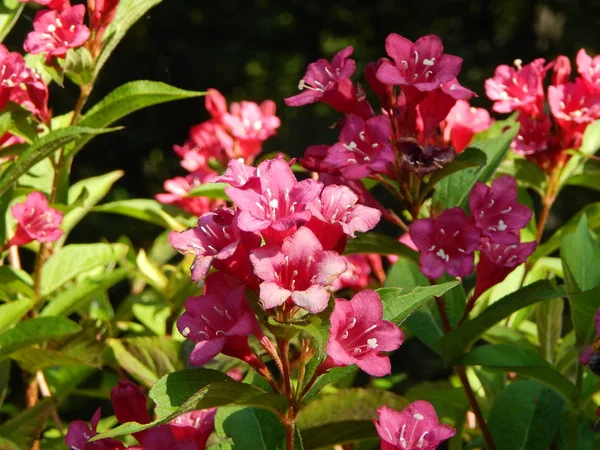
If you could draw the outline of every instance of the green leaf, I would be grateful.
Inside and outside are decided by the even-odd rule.
[[[539,245],[536,250],[529,259],[529,263],[533,265],[536,262],[541,258],[550,255],[560,248],[564,238],[569,234],[575,232],[584,214],[587,216],[588,224],[589,229],[596,232],[600,230],[600,202],[590,204],[585,207],[560,228],[545,242]]]
[[[404,409],[408,404],[407,400],[391,392],[375,389],[352,388],[340,390],[333,394],[325,395],[311,402],[301,410],[297,421],[297,425],[301,432],[304,449],[314,449],[347,443],[357,439],[355,434],[357,429],[361,430],[361,439],[377,437],[377,432],[371,420],[377,416],[376,410],[383,405],[398,410]],[[334,427],[339,422],[344,423],[351,423],[357,427]]]
[[[180,357],[181,344],[177,342],[170,336],[153,336],[151,337],[128,338],[122,339],[109,339],[108,344],[113,351],[116,359],[121,367],[142,384],[148,387],[152,386],[162,377],[184,367]]]
[[[6,37],[9,33],[17,21],[24,7],[24,3],[22,3],[17,0],[2,0],[0,7],[0,42],[3,42]]]
[[[219,436],[223,438],[228,437],[232,439],[237,448],[241,448],[255,450],[286,450],[285,433],[285,429],[279,418],[271,411],[253,407],[225,407],[219,408],[215,419],[215,428]],[[302,450],[303,448],[298,431],[296,430],[295,450]]]
[[[155,412],[159,418],[165,417],[171,414],[184,404],[193,395],[210,384],[219,381],[225,381],[229,379],[227,375],[217,370],[202,368],[198,368],[174,372],[163,377],[154,385],[150,391],[149,396],[156,404]]]
[[[121,0],[119,4],[114,18],[107,30],[103,41],[103,47],[97,61],[93,76],[94,80],[98,74],[112,53],[131,27],[152,8],[160,3],[163,0]]]
[[[341,380],[355,373],[358,369],[354,366],[349,366],[345,367],[338,367],[330,369],[323,375],[320,376],[314,384],[308,391],[304,397],[303,401],[305,403],[311,400],[326,386]]]
[[[228,199],[225,189],[230,186],[228,183],[205,183],[193,188],[188,194],[188,196],[193,197],[204,197],[212,199]]]
[[[486,163],[480,167],[468,168],[455,173],[441,180],[436,186],[433,198],[433,205],[436,210],[442,210],[458,206],[466,209],[469,194],[477,181],[486,182],[493,174],[506,154],[512,141],[517,134],[518,130],[518,125],[514,125],[500,136],[488,140],[476,142],[469,147],[471,149],[476,149],[483,153],[486,157]],[[466,149],[470,153],[476,154],[473,150]]]
[[[507,386],[493,406],[488,421],[488,426],[498,450],[545,450],[551,447],[551,443],[558,430],[563,409],[563,401],[550,389],[535,381],[528,380],[515,382]]]
[[[597,309],[600,308],[600,285],[592,290],[569,294],[569,298],[571,307],[571,317],[577,338],[578,344],[590,344],[596,336],[596,332],[594,319]]]
[[[566,400],[571,401],[575,392],[575,388],[574,384],[556,370],[541,356],[536,351],[514,345],[506,344],[500,344],[496,345],[486,345],[477,348],[455,360],[455,363],[467,365],[477,365],[504,371],[509,372],[514,372],[531,377],[546,384],[551,387],[563,396]]]
[[[585,162],[587,156],[592,155],[600,148],[600,120],[596,120],[595,122],[587,126],[582,138],[582,143],[575,155],[571,157],[561,172],[559,183],[559,187],[567,184],[570,177],[579,170],[581,164]]]
[[[419,308],[435,297],[440,297],[459,284],[458,280],[438,285],[430,286],[417,286],[412,292],[402,295],[402,288],[383,288],[376,290],[381,298],[383,304],[384,312],[383,318],[400,325],[413,313]]]
[[[122,244],[111,244],[98,243],[94,244],[72,244],[64,247],[49,258],[44,267],[41,283],[43,296],[49,295],[77,276],[92,269],[116,262],[124,258],[127,253],[127,247]]]
[[[561,297],[557,299],[552,299],[537,304],[536,318],[536,322],[542,355],[550,363],[554,361],[556,346],[562,333],[564,301]]]
[[[7,299],[14,297],[18,294],[31,298],[34,298],[33,281],[30,275],[21,269],[17,269],[11,266],[0,266],[0,298],[5,295]]]
[[[19,323],[12,328],[3,332],[0,336],[0,359],[5,358],[13,352],[20,349],[34,344],[41,343],[51,339],[81,331],[81,327],[74,322],[62,317],[46,317],[44,318],[29,319]]]
[[[574,233],[570,234],[565,237],[561,246],[561,255],[564,271],[567,267],[577,287],[569,286],[569,278],[566,279],[570,292],[587,291],[592,289],[600,285],[600,270],[597,269],[600,265],[600,245],[591,235],[588,228],[587,216],[583,214]]]
[[[92,299],[90,298],[99,292],[104,292],[127,277],[129,271],[125,267],[102,274],[93,276],[80,281],[61,292],[47,304],[40,314],[41,317],[52,316],[69,315],[81,308]]]
[[[0,436],[11,441],[21,449],[29,449],[43,430],[51,411],[57,407],[58,401],[53,398],[47,398],[40,401],[34,406],[24,410],[14,417],[0,425]]]
[[[482,152],[478,151],[474,152],[472,148],[466,150],[455,157],[457,158],[448,165],[434,172],[421,191],[419,198],[422,204],[428,193],[443,179],[455,173],[467,169],[478,168],[486,163],[486,157]]]
[[[103,198],[107,195],[112,185],[124,175],[123,171],[118,170],[106,174],[81,180],[69,188],[68,197],[68,201],[70,206],[86,192],[87,194],[82,203],[65,214],[61,227],[65,234],[61,237],[60,244],[64,243],[68,234],[95,205]]]
[[[30,299],[20,299],[22,300],[17,300],[0,305],[0,332],[1,332],[19,322],[33,307],[33,301]]]
[[[447,359],[454,359],[478,339],[478,337],[494,325],[519,310],[540,301],[564,297],[564,292],[561,288],[553,286],[548,280],[542,280],[524,287],[517,291],[504,297],[493,304],[476,317],[467,321],[459,327],[449,332],[436,343],[436,350]]]
[[[566,184],[568,185],[582,187],[598,191],[600,191],[600,171],[587,171],[581,174],[574,175],[567,179]]]
[[[136,264],[141,273],[148,282],[151,285],[160,292],[164,292],[168,285],[169,281],[165,274],[161,271],[159,267],[149,260],[144,250],[141,248],[136,258]]]
[[[22,175],[27,172],[30,168],[67,144],[85,135],[95,135],[107,133],[114,131],[116,129],[106,129],[78,127],[69,127],[52,131],[35,142],[28,147],[11,167],[5,172],[0,180],[0,196]]]
[[[372,232],[367,233],[358,234],[356,238],[348,240],[348,242],[344,254],[351,254],[372,253],[384,255],[397,255],[406,257],[410,259],[417,260],[418,258],[418,253],[398,241],[380,233]]]
[[[513,162],[515,171],[514,176],[525,185],[533,189],[542,194],[546,183],[546,176],[539,167],[539,166],[528,160],[524,159],[517,159]]]
[[[148,222],[170,229],[179,231],[186,228],[173,217],[167,211],[175,212],[175,210],[150,199],[129,199],[108,203],[94,207],[92,211],[106,213],[119,214]]]
[[[212,382],[194,394],[178,408],[166,416],[160,418],[149,424],[142,425],[131,422],[124,424],[94,437],[92,441],[108,437],[115,437],[142,431],[163,423],[167,422],[180,415],[190,411],[231,405],[242,406],[253,406],[268,409],[277,413],[281,413],[287,409],[287,400],[283,396],[265,392],[253,386],[231,380]]]

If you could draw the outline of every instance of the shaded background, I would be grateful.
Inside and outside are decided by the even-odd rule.
[[[358,67],[354,79],[361,80],[364,64],[385,55],[384,40],[389,33],[396,32],[412,40],[433,32],[442,38],[447,52],[465,58],[459,81],[482,96],[473,102],[481,106],[490,106],[483,92],[483,81],[492,75],[496,66],[519,58],[526,62],[538,57],[550,59],[562,53],[573,59],[581,46],[595,54],[600,48],[596,34],[600,27],[600,0],[381,0],[377,1],[307,0],[226,0],[215,2],[192,0],[165,0],[132,28],[102,71],[88,108],[121,83],[138,79],[162,81],[184,89],[201,90],[213,87],[221,91],[229,101],[247,99],[259,102],[265,99],[274,99],[283,123],[277,136],[266,143],[264,152],[280,150],[298,157],[308,145],[335,142],[336,133],[327,128],[340,116],[324,105],[290,108],[283,105],[283,98],[297,93],[297,85],[308,63],[322,57],[330,58],[337,50],[353,44]],[[117,169],[124,169],[126,174],[107,200],[152,196],[161,191],[164,179],[185,174],[171,148],[185,141],[189,127],[208,118],[201,98],[152,107],[123,120],[126,130],[96,138],[75,161],[73,181]],[[158,228],[117,217],[112,221],[103,220],[99,215],[90,215],[85,226],[79,228],[73,238],[82,241],[96,241],[99,235],[114,241],[122,233],[129,234],[139,246],[155,236]],[[590,200],[590,192],[575,190],[566,202],[559,203],[549,224],[550,229],[561,221],[555,214],[569,215]],[[51,100],[57,115],[71,110],[78,92],[72,85],[63,91],[54,85]],[[16,30],[11,34],[8,45],[16,50],[31,27],[32,9],[28,9]]]

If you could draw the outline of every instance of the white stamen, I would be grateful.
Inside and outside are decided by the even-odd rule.
[[[191,331],[189,327],[185,327],[181,332],[182,336],[187,337],[190,333]]]
[[[377,339],[375,338],[371,338],[367,340],[367,346],[372,349],[374,349],[378,347]]]
[[[502,221],[504,220],[499,220],[498,225],[497,227],[499,231],[504,231],[508,228],[506,224]]]
[[[507,209],[501,211],[502,214],[505,214],[511,211],[512,209],[512,207],[508,207]]]
[[[50,24],[49,26],[48,24],[47,31],[50,33],[52,33],[56,31],[56,26],[52,24]]]
[[[444,249],[439,249],[435,254],[443,260],[447,261],[449,260],[449,256],[445,253]]]
[[[423,60],[423,65],[428,66],[433,66],[435,63],[435,57],[432,57],[430,60],[426,59]]]
[[[424,416],[423,415],[419,413],[416,413],[413,415],[414,419],[415,419],[419,421],[424,419]]]
[[[277,209],[278,207],[278,201],[277,199],[273,199],[269,201],[269,206],[273,209]]]

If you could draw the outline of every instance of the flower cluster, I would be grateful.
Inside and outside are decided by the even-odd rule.
[[[267,160],[254,168],[237,159],[230,162],[226,171],[218,180],[230,184],[226,191],[236,208],[218,208],[198,218],[198,226],[183,232],[172,232],[169,237],[171,245],[181,253],[195,255],[191,270],[193,282],[204,281],[204,295],[188,299],[184,313],[178,321],[178,327],[182,335],[197,343],[190,359],[193,364],[203,365],[220,352],[241,359],[256,367],[259,363],[248,345],[247,336],[253,335],[265,346],[270,346],[254,315],[246,291],[254,294],[267,314],[289,319],[307,314],[317,314],[325,310],[330,301],[330,291],[335,289],[334,284],[349,268],[341,255],[348,237],[372,229],[382,216],[378,210],[359,203],[359,197],[347,186],[329,185],[310,179],[299,181],[281,155],[274,159]],[[397,349],[402,340],[402,332],[394,325],[382,320],[382,302],[374,292],[366,291],[350,301],[336,300],[332,321],[331,357],[322,370],[337,365],[357,364],[369,373],[381,375],[389,372],[389,360],[378,352]],[[340,351],[351,354],[346,358],[340,357]],[[339,338],[344,341],[336,347],[334,341]],[[212,266],[219,272],[208,274]],[[337,287],[345,284],[341,280]]]
[[[157,194],[156,199],[163,204],[173,204],[193,215],[200,216],[224,203],[219,201],[211,201],[207,198],[188,196],[189,192],[194,188],[206,183],[214,182],[218,174],[218,168],[226,168],[231,160],[238,160],[245,164],[251,164],[260,152],[264,141],[273,136],[280,125],[280,119],[275,115],[276,107],[273,101],[267,100],[259,105],[250,101],[235,102],[231,104],[228,111],[225,98],[215,89],[209,89],[206,98],[206,108],[210,115],[210,119],[192,127],[189,131],[189,138],[182,146],[174,145],[174,151],[181,159],[181,166],[190,173],[184,177],[177,177],[166,181],[163,186],[167,193]]]
[[[600,118],[600,57],[591,58],[584,49],[580,49],[576,59],[579,76],[570,82],[571,65],[568,57],[560,56],[548,64],[541,58],[523,66],[520,60],[515,60],[515,67],[503,65],[497,67],[494,76],[486,81],[485,86],[487,96],[494,101],[493,110],[500,113],[510,113],[518,110],[519,133],[511,145],[514,151],[532,160],[545,169],[550,170],[558,164],[563,164],[568,156],[563,150],[580,148],[583,133],[589,124]],[[548,70],[552,70],[551,84],[545,91],[544,82]],[[549,115],[545,107],[546,101],[549,105]]]
[[[474,293],[475,299],[487,289],[503,280],[514,268],[523,263],[536,247],[535,242],[520,243],[520,230],[529,223],[532,213],[529,208],[518,203],[516,179],[505,175],[494,180],[491,186],[478,182],[470,193],[469,204],[471,215],[467,216],[460,207],[445,210],[436,217],[417,220],[410,225],[410,238],[420,253],[420,269],[429,279],[437,279],[445,272],[456,277],[462,277],[470,274],[474,267],[474,251],[480,250],[480,258],[477,267],[477,282]]]
[[[101,416],[101,412],[99,408],[91,419],[90,425],[80,420],[71,423],[64,440],[71,450],[122,450],[127,448],[131,450],[204,450],[208,439],[214,428],[214,420],[216,408],[207,410],[192,411],[181,415],[164,425],[156,426],[144,431],[137,432],[132,435],[141,444],[127,447],[121,442],[113,439],[107,438],[88,443],[89,439],[97,435],[97,426]],[[120,423],[135,422],[142,424],[149,424],[151,420],[148,410],[146,397],[137,385],[128,381],[120,381],[118,385],[111,390],[111,399],[115,416]]]
[[[11,209],[12,214],[17,222],[17,227],[13,236],[4,246],[2,249],[7,249],[13,246],[21,246],[33,241],[37,241],[41,243],[53,242],[59,239],[63,233],[60,228],[63,218],[63,214],[55,209],[49,207],[47,198],[41,193],[36,191],[28,195],[23,203],[15,204]]]

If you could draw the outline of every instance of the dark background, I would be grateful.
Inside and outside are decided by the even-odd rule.
[[[362,80],[362,69],[366,63],[385,55],[384,40],[389,33],[396,32],[412,40],[431,33],[441,36],[447,52],[465,58],[459,81],[481,95],[474,104],[489,106],[483,90],[483,83],[500,63],[511,64],[517,57],[527,62],[537,57],[551,58],[563,53],[573,60],[579,48],[584,47],[594,54],[600,49],[597,33],[600,28],[600,0],[382,0],[377,1],[231,0],[212,2],[197,0],[165,0],[135,25],[105,66],[87,108],[120,84],[139,79],[162,81],[184,89],[203,90],[213,87],[221,91],[229,101],[247,99],[259,102],[265,99],[274,99],[282,125],[277,136],[266,143],[265,152],[280,150],[298,157],[309,144],[334,143],[336,134],[327,127],[339,117],[337,113],[322,105],[294,108],[285,107],[283,98],[297,93],[297,85],[308,63],[322,57],[330,58],[337,50],[353,44],[358,67],[353,79]],[[108,199],[148,197],[160,192],[165,179],[184,174],[171,148],[185,141],[189,127],[207,118],[203,98],[157,106],[138,112],[122,121],[126,130],[98,137],[77,157],[72,181],[118,169],[124,169],[126,173]],[[72,238],[90,242],[102,236],[112,240],[122,233],[130,234],[140,246],[155,235],[158,229],[119,218],[109,222],[93,214]],[[591,200],[587,191],[575,190],[566,202],[559,203],[549,223],[550,229],[561,221],[555,214],[569,215]],[[78,91],[72,86],[63,89],[53,86],[51,100],[56,115],[72,110]],[[31,27],[32,9],[28,9],[7,43],[16,50]]]

